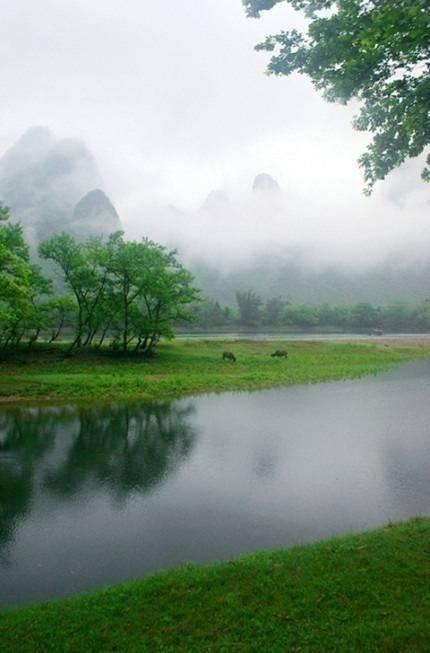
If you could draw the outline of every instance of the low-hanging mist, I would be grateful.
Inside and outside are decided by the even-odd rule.
[[[31,128],[0,159],[0,199],[11,207],[13,219],[21,221],[28,241],[36,248],[37,242],[64,229],[81,238],[91,235],[103,235],[123,227],[127,237],[138,240],[147,237],[177,251],[180,258],[195,274],[197,284],[206,295],[223,302],[233,302],[237,290],[255,289],[263,298],[279,296],[292,301],[384,302],[400,299],[420,300],[428,298],[430,228],[428,186],[417,181],[418,161],[396,172],[368,198],[359,194],[353,202],[347,188],[335,199],[319,194],[310,178],[307,193],[287,183],[281,183],[266,171],[249,178],[245,185],[234,183],[210,190],[195,209],[181,210],[163,202],[163,196],[156,203],[144,186],[138,194],[115,201],[114,195],[98,171],[98,162],[84,143],[72,138],[59,139],[45,128]],[[121,219],[107,197],[94,186],[104,187],[118,208]],[[188,194],[193,195],[191,179]]]
[[[278,295],[309,301],[329,299],[344,301],[359,299],[378,301],[406,298],[422,299],[430,294],[427,286],[430,238],[430,205],[427,186],[416,182],[415,163],[394,173],[384,186],[377,189],[372,197],[359,196],[352,205],[348,195],[342,196],[335,203],[313,193],[311,180],[307,195],[290,188],[279,188],[275,179],[273,186],[261,187],[250,179],[248,188],[240,189],[232,187],[212,190],[200,207],[192,211],[181,211],[171,206],[129,206],[124,223],[127,234],[134,237],[145,235],[178,250],[183,261],[192,268],[204,290],[225,301],[233,299],[235,289],[255,288],[265,296]]]

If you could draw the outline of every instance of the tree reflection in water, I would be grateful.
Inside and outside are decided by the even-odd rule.
[[[147,405],[116,405],[102,408],[82,409],[68,407],[6,410],[0,415],[0,551],[5,551],[18,524],[31,513],[32,501],[37,490],[65,498],[70,497],[82,490],[108,489],[116,501],[123,501],[131,493],[147,493],[163,481],[190,455],[196,435],[189,422],[194,409],[191,402],[161,402]],[[62,438],[66,443],[65,450],[57,446]]]
[[[194,433],[187,421],[194,409],[191,404],[181,406],[165,402],[143,406],[115,406],[108,409],[95,409],[83,411],[79,418],[79,432],[74,439],[63,464],[46,475],[45,484],[51,490],[64,495],[74,494],[85,486],[107,486],[117,499],[125,498],[130,492],[147,492],[169,475],[190,453],[194,439]]]
[[[66,417],[67,409],[62,410],[41,408],[7,409],[0,414],[0,555],[12,538],[15,529],[19,522],[29,513],[34,489],[34,476],[36,463],[52,448],[58,430]]]

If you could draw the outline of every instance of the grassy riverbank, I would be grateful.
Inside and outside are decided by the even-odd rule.
[[[64,358],[61,348],[39,349],[32,352],[25,351],[5,357],[0,363],[0,401],[82,401],[86,402],[165,398],[203,392],[254,389],[302,383],[311,383],[334,379],[353,378],[379,372],[396,363],[419,357],[430,356],[430,347],[406,346],[391,347],[379,345],[310,342],[202,341],[190,340],[161,344],[153,359],[131,358],[113,358],[106,353],[82,352],[72,358]],[[288,348],[289,356],[287,360],[274,358],[269,354],[278,348]],[[222,361],[221,356],[224,350],[234,351],[238,362]]]
[[[141,651],[150,653],[182,651],[188,653],[235,651],[262,653],[324,651],[349,652],[428,651],[430,639],[430,519],[419,519],[367,533],[335,539],[289,550],[264,553],[206,567],[187,566],[173,571],[159,573],[140,581],[117,586],[79,597],[0,613],[0,652],[35,652]]]

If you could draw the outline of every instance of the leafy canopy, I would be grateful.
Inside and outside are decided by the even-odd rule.
[[[267,37],[256,49],[269,51],[273,53],[267,72],[278,75],[288,75],[294,72],[308,75],[317,89],[322,91],[328,101],[346,103],[354,97],[361,102],[360,114],[354,120],[356,130],[372,132],[373,139],[359,160],[366,182],[365,192],[370,193],[376,181],[384,178],[393,169],[410,157],[419,156],[430,142],[430,0],[242,0],[249,16],[258,17],[261,11],[270,9],[282,1],[287,1],[294,9],[304,11],[309,20],[307,34],[294,29]],[[430,153],[421,177],[430,182]]]
[[[122,232],[115,232],[105,241],[94,237],[80,242],[67,233],[58,234],[40,244],[39,251],[41,257],[55,262],[62,270],[66,285],[73,294],[77,310],[75,326],[75,336],[70,348],[95,344],[102,345],[106,336],[113,338],[112,346],[127,352],[130,348],[143,352],[152,352],[161,337],[173,338],[172,324],[178,320],[190,321],[190,316],[187,306],[198,299],[198,293],[193,286],[193,277],[177,260],[174,252],[169,252],[163,247],[146,239],[139,242],[124,240]],[[57,323],[63,324],[71,309],[70,305],[51,306]],[[53,330],[53,340],[57,337],[58,327]]]
[[[10,213],[8,208],[0,203],[0,346],[18,344],[25,337],[30,341],[39,334],[44,322],[44,315],[41,309],[41,296],[49,294],[51,290],[51,282],[43,277],[39,267],[30,263],[29,248],[24,239],[22,228],[19,224],[9,223]]]

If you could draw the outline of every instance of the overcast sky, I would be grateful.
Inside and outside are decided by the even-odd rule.
[[[0,27],[0,55],[2,78],[0,89],[0,154],[31,125],[48,125],[57,136],[75,136],[83,139],[98,160],[108,190],[124,221],[142,203],[173,204],[183,210],[195,210],[213,188],[248,189],[256,172],[271,172],[287,194],[321,200],[328,207],[354,205],[354,219],[357,213],[373,215],[389,202],[392,193],[409,194],[419,186],[420,206],[418,214],[424,216],[423,190],[417,175],[394,177],[368,201],[361,194],[363,183],[356,161],[369,137],[352,130],[351,123],[355,108],[329,104],[322,100],[305,77],[276,78],[263,75],[268,56],[252,49],[265,35],[296,24],[301,18],[286,5],[279,5],[259,20],[246,18],[240,0],[97,0],[16,0],[3,6]]]

